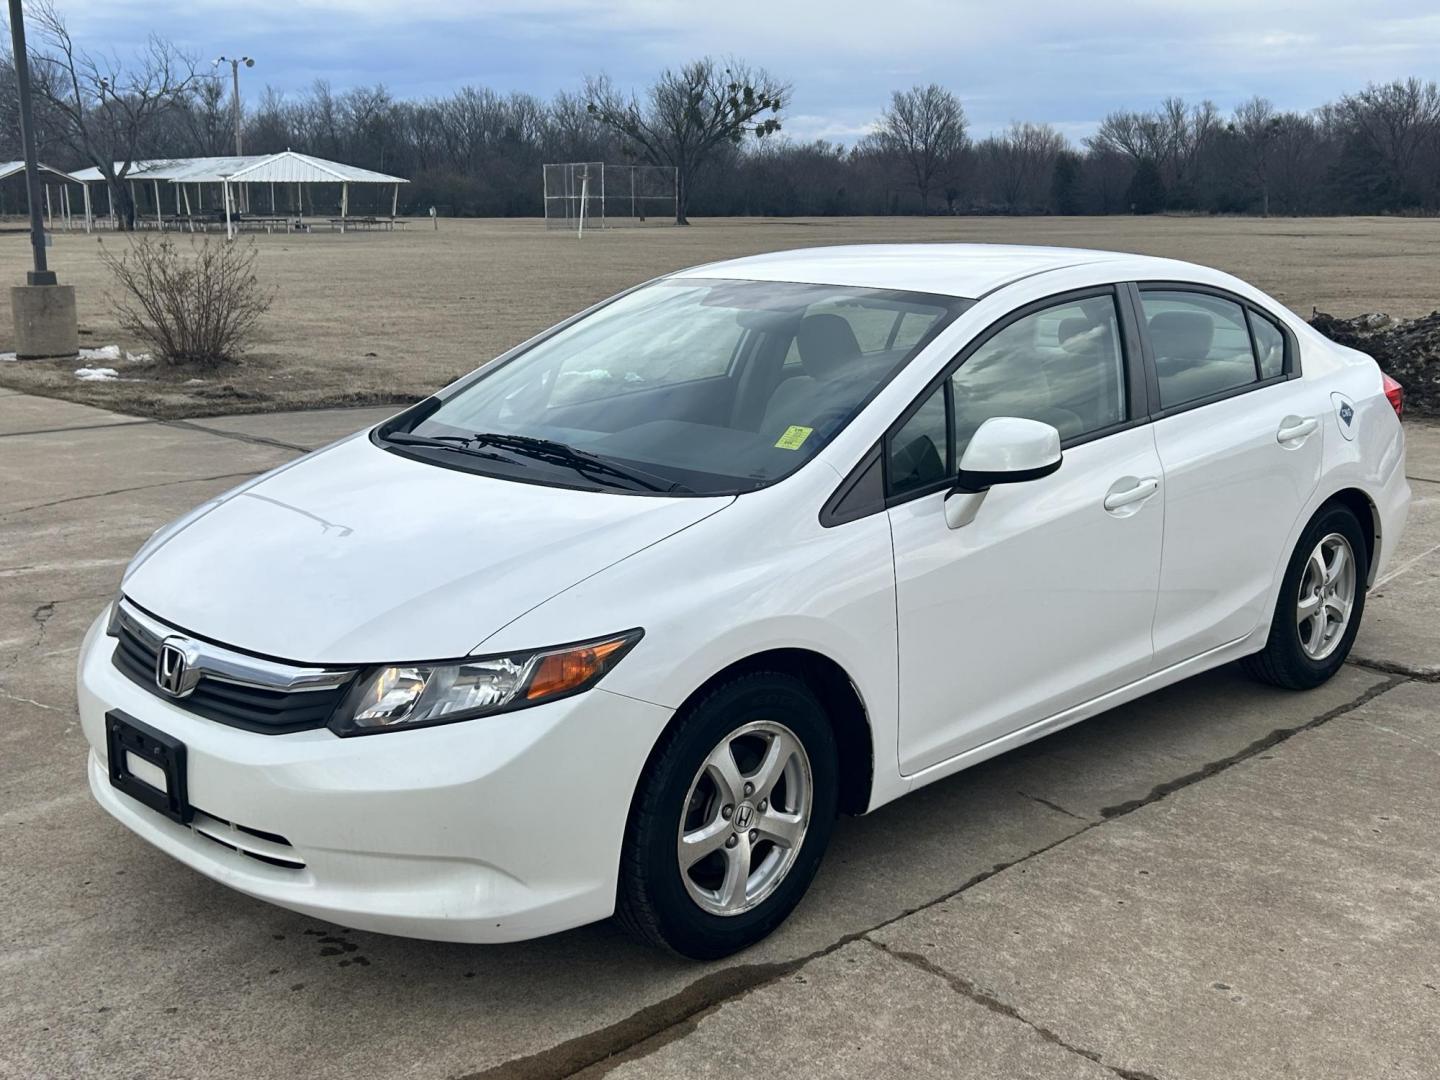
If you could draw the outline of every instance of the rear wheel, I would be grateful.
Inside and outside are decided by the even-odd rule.
[[[1356,637],[1363,612],[1368,571],[1368,554],[1362,528],[1354,512],[1344,505],[1335,504],[1322,509],[1303,533],[1286,570],[1265,650],[1245,659],[1246,670],[1263,681],[1291,689],[1310,689],[1327,681],[1344,662]]]
[[[819,703],[800,679],[779,672],[742,675],[713,689],[669,730],[640,783],[627,829],[617,907],[617,919],[636,937],[694,959],[714,959],[750,946],[772,932],[798,904],[818,868],[836,815],[838,764],[834,735]]]

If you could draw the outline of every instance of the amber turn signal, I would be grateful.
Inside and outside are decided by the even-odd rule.
[[[607,661],[634,641],[633,637],[626,636],[599,643],[548,654],[541,658],[526,692],[526,699],[535,700],[570,691],[598,678],[608,667]]]

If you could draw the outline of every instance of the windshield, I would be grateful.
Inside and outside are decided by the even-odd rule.
[[[971,301],[921,294],[816,285],[710,279],[670,279],[628,293],[486,373],[404,432],[381,435],[403,451],[441,464],[534,482],[654,493],[727,494],[760,488],[792,472],[827,444],[893,375]]]

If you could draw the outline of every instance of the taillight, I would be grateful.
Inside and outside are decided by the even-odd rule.
[[[1384,394],[1394,410],[1397,418],[1403,418],[1404,394],[1404,388],[1400,383],[1387,374],[1382,374]]]

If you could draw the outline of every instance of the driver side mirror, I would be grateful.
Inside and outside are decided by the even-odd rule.
[[[1018,483],[1039,479],[1055,472],[1063,462],[1059,432],[1052,426],[1039,421],[1014,417],[992,417],[981,424],[972,437],[962,457],[956,481],[945,501],[946,524],[952,529],[962,527],[973,520],[989,489],[995,484]]]

